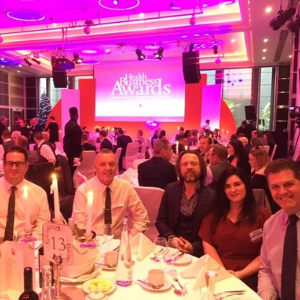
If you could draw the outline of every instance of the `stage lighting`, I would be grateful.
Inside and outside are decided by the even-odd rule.
[[[25,57],[24,59],[23,57],[24,62],[30,67],[32,65],[29,60]]]
[[[277,30],[283,26],[286,22],[287,21],[291,18],[292,18],[295,13],[296,13],[296,9],[294,8],[288,8],[288,9],[284,11],[280,10],[278,13],[278,15],[271,20],[269,24],[269,25],[274,31]]]
[[[157,52],[158,53],[154,53],[155,59],[159,59],[159,60],[163,59],[163,54],[164,48],[160,47],[159,48]]]
[[[136,53],[138,57],[138,60],[142,60],[146,59],[146,57],[142,52],[140,49],[136,49]]]
[[[194,45],[192,42],[189,47],[189,49],[188,53],[192,53],[193,51]]]
[[[287,28],[292,32],[295,32],[300,29],[300,19],[299,15],[297,15],[295,21],[292,20],[289,24],[288,22]]]
[[[113,4],[115,5],[118,5],[119,0],[118,2],[118,0],[113,0]]]
[[[213,45],[213,50],[214,54],[218,54],[218,45],[216,44]]]
[[[38,64],[41,64],[41,62],[35,58],[31,58],[31,60]]]
[[[74,59],[72,60],[76,63],[74,64],[81,64],[83,61],[83,59],[79,57],[80,56],[76,53],[74,53],[73,56]]]
[[[85,34],[90,34],[91,30],[90,28],[93,24],[94,25],[92,20],[86,20],[84,23],[85,25],[83,30]]]

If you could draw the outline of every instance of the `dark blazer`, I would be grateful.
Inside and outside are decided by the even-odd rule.
[[[100,145],[100,149],[106,148],[112,150],[113,152],[113,147],[111,141],[106,138],[104,138],[101,143]]]
[[[175,170],[175,166],[161,157],[155,156],[150,159],[138,165],[138,180],[140,186],[148,186],[157,187],[162,189],[166,189],[167,184],[177,181],[177,175]]]
[[[4,130],[6,129],[6,125],[4,123],[0,122],[0,144],[4,143],[3,142],[1,135]]]
[[[178,182],[171,183],[167,186],[162,198],[156,222],[155,224],[159,232],[159,235],[166,238],[171,235],[175,235],[178,236],[176,230],[179,225],[178,222],[180,211],[180,207],[182,195],[183,187],[183,181],[176,181]],[[194,255],[198,257],[204,255],[203,247],[201,238],[197,235],[202,221],[204,217],[211,207],[215,194],[213,190],[201,184],[199,191],[198,197],[198,201],[195,208],[195,212],[194,229],[193,236],[190,241],[192,243],[194,251]]]
[[[96,153],[96,147],[93,145],[89,143],[86,143],[82,144],[82,151],[95,151]]]
[[[122,162],[124,155],[125,157],[127,146],[127,144],[132,142],[132,140],[130,136],[124,135],[122,135],[117,138],[117,145],[116,149],[120,147],[122,148],[122,149],[119,161],[119,170],[122,170]]]

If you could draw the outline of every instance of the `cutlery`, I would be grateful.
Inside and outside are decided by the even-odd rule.
[[[241,291],[228,291],[220,293],[214,294],[214,298],[217,300],[222,300],[228,297],[229,297],[237,295],[242,295],[247,291],[243,290],[239,290]]]
[[[247,291],[245,290],[233,290],[229,291],[225,291],[213,294],[216,296],[220,296],[224,294],[233,293],[244,293]]]
[[[186,253],[182,252],[176,256],[174,257],[176,258],[171,258],[165,261],[165,262],[170,263],[168,262],[176,261],[182,257],[182,256]]]
[[[172,279],[176,282],[177,282],[181,289],[182,290],[184,290],[184,288],[179,281],[177,275],[172,275]]]
[[[167,262],[169,262],[167,261],[171,259],[175,256],[178,255],[179,251],[179,250],[175,252],[169,256],[167,254],[167,258],[164,257],[164,261]]]
[[[145,281],[138,279],[137,281],[154,289],[159,289],[162,287],[160,286],[155,284],[151,284]]]

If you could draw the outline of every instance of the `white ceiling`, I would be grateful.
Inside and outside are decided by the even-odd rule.
[[[51,55],[63,55],[72,60],[73,53],[77,53],[85,61],[96,62],[131,60],[137,63],[136,49],[140,48],[144,54],[150,57],[160,46],[164,48],[164,59],[170,59],[180,56],[182,52],[187,51],[191,43],[200,45],[200,63],[202,69],[246,67],[291,63],[289,56],[292,52],[292,34],[287,31],[286,24],[276,32],[269,27],[269,21],[276,16],[280,6],[280,0],[236,0],[235,4],[223,7],[219,5],[201,9],[203,2],[211,3],[219,0],[140,0],[140,4],[136,8],[118,11],[105,9],[98,5],[98,0],[62,0],[43,1],[39,0],[1,0],[0,17],[0,33],[4,42],[0,44],[0,58],[9,59],[13,62],[19,63],[23,66],[8,69],[28,75],[51,76]],[[45,20],[32,22],[26,22],[14,20],[7,17],[6,12],[19,9],[24,9],[37,11],[45,15]],[[69,71],[73,74],[92,74],[92,65],[76,65],[76,70]],[[38,52],[41,56],[41,65],[32,62],[30,69],[22,59],[27,56],[33,57]],[[86,20],[92,20],[94,25],[90,27],[91,33],[87,35],[83,32]],[[283,0],[283,10],[289,5],[296,5],[299,0]],[[138,0],[120,0],[120,6],[129,5],[134,5]],[[219,54],[213,54],[212,43],[217,43],[219,48]],[[82,50],[93,50],[97,52],[93,54],[84,54]],[[190,18],[195,15],[195,25],[190,25]],[[112,0],[102,0],[103,3],[111,5]],[[222,61],[218,64],[214,63],[218,57]],[[172,9],[170,3],[181,9]],[[265,13],[267,7],[271,7],[271,12]],[[105,53],[106,48],[110,50],[110,54]],[[142,18],[139,13],[145,13]],[[57,48],[64,48],[58,52]],[[283,39],[285,32],[287,37]],[[269,42],[263,42],[267,38]]]

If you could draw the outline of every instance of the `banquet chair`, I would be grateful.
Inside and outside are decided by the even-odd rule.
[[[127,146],[125,155],[123,158],[122,165],[123,169],[127,169],[130,167],[132,167],[133,161],[138,158],[138,152],[139,144],[135,142],[131,143],[128,143]]]
[[[120,157],[122,150],[122,148],[121,147],[117,148],[117,149],[115,153],[115,158],[116,162],[120,163],[119,162]],[[120,174],[119,173],[119,168],[117,168],[116,175]]]
[[[77,188],[79,185],[80,177],[79,179],[78,172],[87,177],[88,180],[94,176],[95,176],[94,162],[96,157],[96,152],[94,151],[83,151],[81,155],[82,155],[82,158],[81,163],[76,169],[74,173],[73,178],[74,187]]]
[[[137,159],[133,161],[133,163],[132,168],[136,170],[138,169],[138,165],[148,160],[149,159],[142,158],[144,159]]]
[[[145,158],[145,154],[147,146],[147,141],[143,142],[142,145],[141,152],[138,153],[138,157],[139,159],[143,159]]]
[[[272,161],[276,153],[277,148],[277,144],[275,144],[271,154],[271,158],[270,156],[271,160]]]
[[[253,194],[257,205],[262,206],[266,208],[272,213],[271,211],[271,207],[270,206],[269,201],[265,192],[263,189],[253,189]]]
[[[145,233],[145,234],[149,239],[153,241],[158,235],[158,232],[155,225],[156,220],[161,201],[164,191],[163,189],[158,188],[154,187],[150,187],[134,186],[134,188],[136,191],[139,197],[143,203],[148,213],[149,219],[150,219],[149,228]]]

